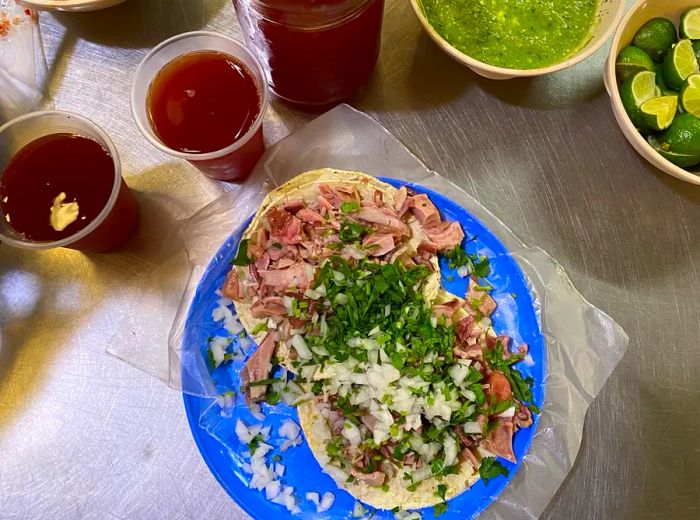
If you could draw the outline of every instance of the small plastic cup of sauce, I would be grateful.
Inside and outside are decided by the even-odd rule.
[[[27,114],[9,122],[0,128],[0,241],[12,246],[36,250],[64,247],[86,252],[106,252],[120,247],[135,231],[138,218],[138,205],[132,193],[122,178],[120,162],[116,148],[105,132],[93,122],[81,116],[61,111],[45,111]]]
[[[200,31],[181,34],[165,41],[153,49],[137,68],[131,92],[132,112],[139,129],[154,146],[170,156],[189,161],[205,175],[216,180],[231,181],[244,180],[251,172],[264,151],[263,120],[268,103],[269,87],[262,67],[257,59],[244,45],[233,39],[217,33]]]

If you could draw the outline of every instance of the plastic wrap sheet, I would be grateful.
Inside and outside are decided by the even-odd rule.
[[[44,86],[48,73],[47,65],[40,32],[37,14],[16,3],[15,0],[0,0],[0,125],[5,122],[38,107],[44,96]]]
[[[586,411],[625,352],[628,338],[624,330],[607,315],[586,301],[575,289],[561,266],[540,248],[526,246],[498,219],[460,188],[427,168],[385,129],[368,116],[343,105],[323,115],[269,149],[246,184],[236,187],[183,223],[181,236],[189,255],[190,275],[169,339],[169,349],[156,355],[134,355],[134,350],[117,341],[111,345],[111,352],[163,379],[172,387],[199,396],[216,396],[219,392],[210,377],[199,342],[185,334],[185,322],[190,311],[190,303],[203,272],[209,263],[225,260],[211,257],[234,231],[242,226],[246,219],[255,212],[266,193],[304,171],[325,167],[362,171],[377,176],[392,177],[421,185],[446,195],[471,213],[499,237],[528,278],[546,342],[547,372],[545,383],[545,401],[533,443],[513,481],[484,514],[483,519],[539,518],[572,467],[580,446]],[[192,309],[189,319],[210,318],[211,309]]]

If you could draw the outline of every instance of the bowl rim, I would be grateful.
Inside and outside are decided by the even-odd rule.
[[[636,129],[627,114],[622,104],[616,75],[615,66],[617,51],[621,43],[622,36],[631,19],[641,8],[646,6],[650,0],[637,0],[622,19],[613,37],[608,57],[605,63],[604,78],[605,87],[611,100],[613,111],[618,125],[629,142],[641,156],[658,169],[677,178],[693,184],[700,185],[700,175],[692,173],[674,164],[658,153]]]
[[[424,29],[434,41],[447,53],[452,57],[463,64],[492,75],[518,77],[534,77],[559,71],[575,65],[588,58],[600,49],[610,38],[622,19],[625,11],[625,0],[617,0],[613,6],[616,10],[613,21],[609,28],[603,32],[599,41],[584,51],[576,54],[562,62],[545,67],[534,69],[518,69],[501,67],[488,64],[471,57],[454,47],[442,37],[428,21],[420,4],[421,0],[410,0],[411,6]]]
[[[104,4],[105,8],[117,5],[126,1],[127,0],[23,0],[23,2],[27,7],[39,10],[77,10],[90,7],[96,7]]]

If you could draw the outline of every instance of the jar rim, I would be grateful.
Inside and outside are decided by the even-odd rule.
[[[237,7],[248,7],[256,12],[268,23],[295,28],[301,30],[315,30],[324,29],[343,24],[358,16],[372,4],[382,0],[234,0]]]

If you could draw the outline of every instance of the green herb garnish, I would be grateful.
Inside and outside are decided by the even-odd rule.
[[[501,475],[507,476],[509,473],[508,469],[505,467],[493,457],[486,457],[482,459],[479,471],[480,477],[483,479],[485,484],[488,484],[488,481]]]
[[[348,243],[359,241],[363,237],[370,231],[368,227],[356,222],[355,222],[346,219],[342,221],[339,232],[339,236],[341,241]]]
[[[268,325],[267,321],[263,321],[265,322],[260,322],[254,326],[251,332],[251,335],[255,335],[259,333],[259,332],[263,332],[268,330]]]
[[[243,239],[240,243],[237,253],[235,257],[232,261],[232,265],[239,266],[246,266],[252,264],[252,259],[248,257],[248,249],[249,239]]]
[[[346,214],[358,211],[360,208],[360,203],[355,201],[349,201],[347,202],[343,202],[340,207],[342,213]]]

